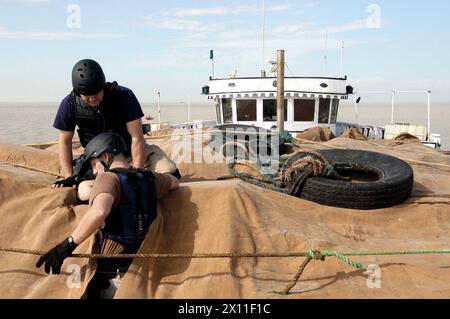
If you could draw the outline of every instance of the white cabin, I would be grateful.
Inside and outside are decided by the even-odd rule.
[[[203,93],[216,101],[217,124],[223,124],[229,123],[250,125],[270,129],[277,125],[276,103],[277,95],[277,79],[273,77],[248,77],[242,78],[210,79],[209,86],[203,87]],[[294,133],[300,132],[310,128],[320,126],[329,127],[334,133],[336,130],[336,123],[340,99],[348,99],[348,95],[353,93],[353,88],[347,85],[347,78],[307,77],[285,77],[285,130]]]

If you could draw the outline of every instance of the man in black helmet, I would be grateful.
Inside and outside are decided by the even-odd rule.
[[[54,127],[59,130],[59,156],[63,177],[68,178],[79,174],[79,170],[74,173],[72,147],[72,140],[77,126],[81,145],[85,148],[91,139],[103,132],[115,132],[123,138],[127,146],[126,156],[131,156],[133,167],[138,168],[143,168],[146,161],[146,155],[155,154],[153,162],[161,160],[169,164],[159,166],[165,168],[158,171],[163,173],[176,171],[176,166],[158,147],[152,146],[154,150],[146,146],[143,136],[141,119],[144,115],[136,97],[131,90],[116,83],[107,83],[101,66],[95,60],[85,59],[76,63],[72,71],[72,80],[73,90],[61,103],[54,122]],[[66,183],[57,183],[56,186],[71,186]],[[80,169],[77,164],[76,169]]]
[[[96,177],[89,201],[90,207],[72,234],[40,258],[35,265],[39,268],[44,264],[46,273],[59,274],[64,261],[76,248],[80,244],[101,229],[102,238],[100,244],[103,254],[133,253],[137,252],[151,224],[157,216],[157,201],[171,190],[176,189],[179,185],[178,179],[170,174],[160,174],[142,170],[130,168],[125,155],[126,147],[124,140],[117,133],[102,133],[89,142],[82,157],[82,164],[91,166]],[[98,263],[97,272],[89,287],[88,298],[98,297],[99,288],[107,288],[110,279],[116,277],[118,269],[122,272],[126,271],[133,260],[107,259],[99,259]]]

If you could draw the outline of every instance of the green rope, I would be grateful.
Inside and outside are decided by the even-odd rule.
[[[315,252],[311,250],[310,249],[307,253],[307,257],[314,260],[323,260],[325,256],[326,257],[336,257],[341,260],[348,264],[348,265],[358,269],[362,269],[367,270],[368,268],[364,265],[359,262],[357,262],[353,261],[344,254],[334,251],[325,251]]]
[[[405,250],[383,251],[371,251],[347,253],[346,253],[342,255],[349,256],[370,256],[403,255],[412,255],[433,254],[450,254],[450,249],[441,249],[437,250]]]
[[[316,251],[310,250],[304,255],[307,257],[300,267],[297,273],[291,283],[282,291],[274,291],[274,293],[286,295],[289,295],[291,291],[295,286],[303,273],[306,267],[310,262],[312,260],[319,260],[324,261],[326,257],[335,257],[343,261],[348,264],[348,265],[358,269],[368,270],[368,267],[359,262],[352,261],[348,256],[371,256],[394,255],[411,255],[434,254],[450,254],[450,249],[441,249],[439,250],[407,250],[385,251],[373,251],[361,252],[345,253],[341,253],[334,251]]]

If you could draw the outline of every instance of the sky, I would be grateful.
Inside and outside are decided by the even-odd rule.
[[[206,97],[201,95],[201,87],[207,84],[212,71],[209,50],[214,49],[215,77],[228,77],[231,70],[237,69],[237,76],[258,76],[262,67],[269,73],[270,67],[267,61],[276,59],[276,50],[282,49],[286,51],[287,76],[322,76],[339,77],[341,48],[344,41],[343,72],[357,92],[393,90],[432,90],[433,101],[450,102],[450,0],[411,1],[401,0],[316,0],[248,0],[166,1],[112,0],[80,1],[48,0],[0,0],[0,102],[58,102],[71,91],[71,69],[77,61],[87,57],[96,60],[102,65],[108,81],[113,81],[130,88],[142,102],[154,102],[159,90],[163,101],[179,102],[186,101],[188,93],[192,102],[206,102]],[[426,100],[425,94],[410,94],[402,98],[413,102]],[[263,20],[263,3],[265,3],[265,37],[264,56],[262,42]],[[381,100],[389,101],[389,96],[380,96]]]

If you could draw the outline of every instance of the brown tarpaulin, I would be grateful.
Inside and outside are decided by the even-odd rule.
[[[420,145],[351,140],[347,138],[338,138],[321,145],[305,145],[304,149],[318,149],[326,146],[369,150],[390,154],[410,161],[415,173],[413,196],[404,205],[373,211],[357,211],[323,206],[296,198],[258,188],[238,180],[214,181],[219,177],[228,174],[225,164],[204,165],[179,163],[180,172],[186,176],[179,190],[173,192],[160,201],[158,218],[153,224],[140,251],[164,253],[299,252],[311,249],[346,252],[371,250],[434,249],[450,248],[450,157]],[[381,268],[381,288],[369,289],[367,283],[368,275],[334,258],[311,262],[290,296],[274,294],[290,283],[304,258],[161,259],[135,259],[116,294],[116,298],[406,298],[450,298],[450,255],[421,255],[413,256],[353,257],[368,266],[376,263]],[[53,190],[48,185],[55,179],[50,175],[2,164],[0,168],[0,246],[43,250],[47,250],[65,238],[76,225],[86,209],[84,205],[73,207],[75,203],[74,191],[70,189]],[[33,268],[38,256],[0,252],[0,298],[80,298],[95,267],[95,262],[84,259],[67,259],[61,276],[49,276],[42,270]],[[57,154],[49,151],[0,144],[0,158],[3,163],[10,161],[24,163],[35,168],[57,172]],[[175,159],[181,159],[170,152],[176,142],[167,138],[149,141],[159,145]],[[87,254],[96,248],[92,237],[74,252]],[[74,275],[77,264],[81,269],[79,286]],[[438,163],[442,166],[431,165],[426,162]],[[17,154],[12,157],[6,153]]]

